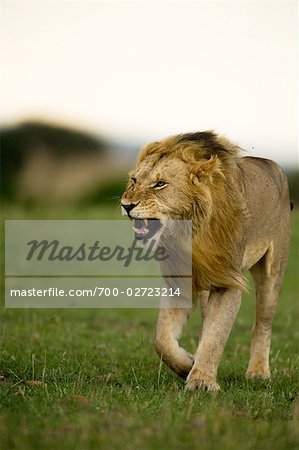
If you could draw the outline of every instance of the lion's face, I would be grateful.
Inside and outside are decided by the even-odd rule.
[[[127,188],[122,197],[121,202],[123,214],[134,220],[135,239],[146,240],[153,236],[158,237],[157,233],[165,228],[168,221],[181,220],[192,220],[198,227],[202,220],[209,221],[213,208],[213,190],[217,185],[218,193],[224,179],[221,161],[217,154],[208,151],[206,147],[216,138],[209,133],[199,133],[196,139],[204,139],[205,145],[199,145],[191,139],[189,135],[183,136],[175,136],[162,141],[149,144],[141,150],[136,168],[131,172]],[[168,224],[167,230],[172,225]]]
[[[190,171],[187,163],[177,158],[171,157],[165,157],[157,162],[150,157],[144,160],[130,173],[130,177],[127,188],[122,197],[121,202],[123,214],[134,220],[134,230],[136,239],[148,239],[157,234],[166,224],[168,220],[188,219],[192,201],[191,200],[192,194]]]

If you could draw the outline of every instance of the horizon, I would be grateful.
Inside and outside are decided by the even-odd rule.
[[[40,4],[25,1],[1,4],[2,20],[1,52],[3,65],[0,120],[3,125],[20,122],[29,117],[65,124],[136,147],[175,134],[212,129],[228,138],[252,155],[274,159],[285,166],[298,166],[298,139],[297,116],[298,81],[297,76],[298,46],[297,39],[298,19],[296,3],[274,2],[210,3],[196,2],[174,3],[122,2],[62,3],[49,2]]]

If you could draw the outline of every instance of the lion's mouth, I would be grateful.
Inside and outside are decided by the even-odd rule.
[[[161,227],[161,221],[158,219],[150,218],[152,219],[134,219],[134,224],[133,228],[134,234],[135,239],[140,240],[145,240],[149,239],[155,235]]]

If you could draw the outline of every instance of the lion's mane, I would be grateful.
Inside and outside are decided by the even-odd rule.
[[[193,234],[193,281],[195,290],[209,289],[220,287],[234,288],[245,290],[247,285],[241,267],[242,231],[246,222],[248,214],[244,189],[239,163],[240,159],[240,149],[225,138],[209,131],[174,136],[159,142],[152,143],[143,148],[139,156],[137,165],[147,159],[153,164],[164,159],[166,164],[168,158],[177,157],[190,166],[190,174],[191,182],[188,194],[190,201],[190,205],[181,204],[181,219],[187,219],[192,220]]]

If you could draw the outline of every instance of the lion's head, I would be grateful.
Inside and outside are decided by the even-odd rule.
[[[227,141],[211,132],[201,132],[192,134],[180,135],[168,138],[160,142],[151,143],[141,150],[135,169],[131,172],[127,188],[121,199],[123,214],[135,220],[136,237],[145,239],[159,229],[159,223],[165,223],[168,219],[177,220],[196,220],[200,222],[207,221],[211,217],[214,205],[213,196],[215,189],[219,191],[220,186],[224,183],[228,163],[238,151]]]
[[[145,240],[160,235],[168,220],[192,220],[194,242],[193,255],[197,262],[197,266],[204,268],[201,278],[206,280],[205,285],[222,285],[215,276],[210,276],[212,272],[226,273],[226,277],[231,279],[230,286],[244,287],[244,282],[238,266],[238,240],[241,227],[244,204],[238,173],[239,148],[226,139],[209,131],[174,136],[148,145],[141,150],[135,169],[131,172],[127,188],[121,198],[122,212],[135,222],[133,227],[136,239]]]

